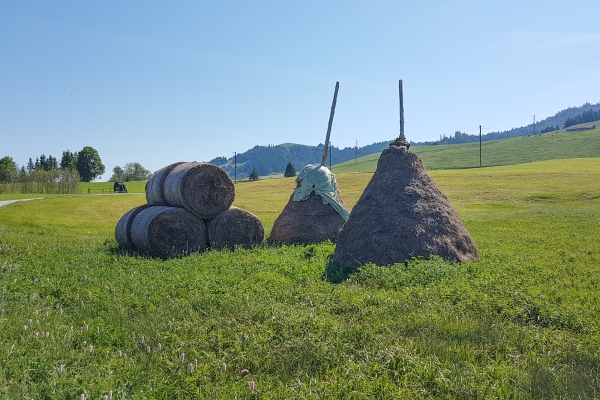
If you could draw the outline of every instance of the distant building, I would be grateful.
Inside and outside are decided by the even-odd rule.
[[[593,123],[592,125],[581,125],[573,126],[566,128],[566,131],[569,132],[580,131],[596,129],[596,127]]]

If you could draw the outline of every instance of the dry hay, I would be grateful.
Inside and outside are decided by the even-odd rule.
[[[329,240],[336,243],[339,232],[345,221],[333,207],[327,204],[323,204],[322,198],[317,194],[313,192],[307,200],[301,201],[294,201],[292,195],[284,209],[275,221],[268,240],[269,243],[291,244],[292,243],[319,243]],[[347,208],[338,189],[337,193],[341,203]]]
[[[464,262],[478,259],[478,253],[476,245],[460,219],[458,214],[427,173],[417,155],[403,147],[391,145],[382,152],[376,171],[340,233],[332,260],[338,262],[358,262],[362,264],[371,262],[382,266],[404,261],[412,257],[436,255],[452,261]]]
[[[115,237],[117,242],[121,247],[129,249],[133,249],[135,247],[132,241],[131,236],[131,226],[133,221],[138,214],[146,208],[150,207],[152,206],[148,204],[144,204],[133,209],[124,214],[118,222],[115,229]]]
[[[160,205],[167,205],[167,202],[165,198],[164,188],[164,184],[165,180],[171,171],[178,165],[182,164],[184,162],[176,162],[165,167],[156,172],[152,177],[146,184],[145,191],[146,195],[146,199],[149,204]]]
[[[142,253],[157,257],[166,258],[176,256],[186,255],[193,252],[204,251],[208,242],[207,228],[204,220],[195,216],[183,208],[164,206],[153,206],[142,209],[136,216],[131,224],[131,241],[137,250]]]
[[[211,218],[230,207],[235,197],[235,185],[223,169],[210,163],[183,162],[173,164],[160,171],[149,181],[146,187],[146,196],[148,203],[156,205],[166,205],[184,208],[196,216],[203,218]]]
[[[208,222],[208,237],[211,248],[216,249],[232,249],[239,246],[248,248],[259,245],[263,242],[264,236],[264,228],[262,223],[258,217],[247,211],[233,206],[226,210],[221,212]]]

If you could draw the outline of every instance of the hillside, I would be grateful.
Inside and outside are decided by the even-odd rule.
[[[223,168],[232,178],[236,175],[238,179],[246,178],[254,169],[262,176],[284,172],[288,163],[292,163],[295,169],[299,170],[308,164],[321,162],[323,154],[323,143],[316,146],[311,146],[289,143],[286,143],[274,146],[257,146],[243,153],[237,154],[236,166],[233,158],[217,157],[209,162]],[[340,148],[332,146],[329,154],[333,164],[375,153],[380,153],[388,144],[387,140],[358,148]]]
[[[534,134],[539,134],[555,130],[556,126],[558,130],[572,125],[591,121],[597,118],[597,115],[600,111],[600,103],[594,104],[586,103],[581,106],[569,108],[558,112],[554,115],[526,126],[510,129],[511,130],[490,132],[482,136],[482,141],[489,141],[521,136],[526,136]],[[427,145],[454,144],[472,142],[479,142],[479,134],[471,135],[457,131],[454,135],[440,137],[440,141],[426,142],[414,142],[415,145]],[[596,116],[596,118],[588,118],[591,116]]]
[[[600,157],[600,121],[593,122],[599,129],[579,132],[554,131],[538,135],[524,136],[482,143],[482,166],[493,166],[519,164],[545,160],[575,158]],[[433,146],[417,145],[411,146],[411,150],[419,155],[427,169],[446,169],[479,167],[479,143],[466,143],[464,144],[441,145]],[[351,161],[334,165],[332,169],[334,173],[355,172],[375,172],[379,153],[360,158],[356,161]]]

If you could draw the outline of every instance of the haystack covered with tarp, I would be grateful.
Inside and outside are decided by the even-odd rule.
[[[339,236],[333,258],[334,262],[365,263],[374,263],[378,265],[387,265],[404,261],[413,257],[437,255],[452,261],[464,262],[478,259],[478,252],[475,244],[456,211],[425,170],[419,157],[399,141],[391,143],[381,154],[376,171],[361,197],[353,209]]]
[[[349,211],[340,194],[335,176],[328,168],[321,164],[310,164],[303,168],[296,178],[297,186],[284,209],[274,223],[271,233],[267,241],[273,243],[316,243],[329,240],[336,242],[340,230],[349,215]]]

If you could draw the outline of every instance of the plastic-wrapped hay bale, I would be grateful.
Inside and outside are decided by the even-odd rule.
[[[124,248],[131,249],[135,248],[131,238],[131,226],[133,221],[138,214],[145,209],[152,206],[148,204],[144,204],[133,209],[124,214],[118,222],[115,229],[115,237],[117,242],[120,246]]]
[[[239,246],[248,248],[249,247],[260,245],[264,238],[264,228],[262,223],[258,217],[248,211],[232,206],[227,210],[223,211],[210,220],[208,224],[208,234],[210,247],[216,249],[222,249],[227,248],[232,249]]]
[[[183,208],[164,206],[153,206],[142,209],[136,216],[131,224],[131,241],[135,248],[142,253],[157,257],[166,258],[184,255],[194,252],[201,252],[206,249],[208,242],[207,226],[203,219],[195,216]]]
[[[196,216],[203,218],[212,218],[220,212],[228,209],[233,203],[235,196],[235,187],[233,182],[223,169],[210,163],[186,162],[180,162],[168,166],[160,170],[151,178],[146,186],[146,198],[149,204],[158,205],[166,205],[184,208]]]

